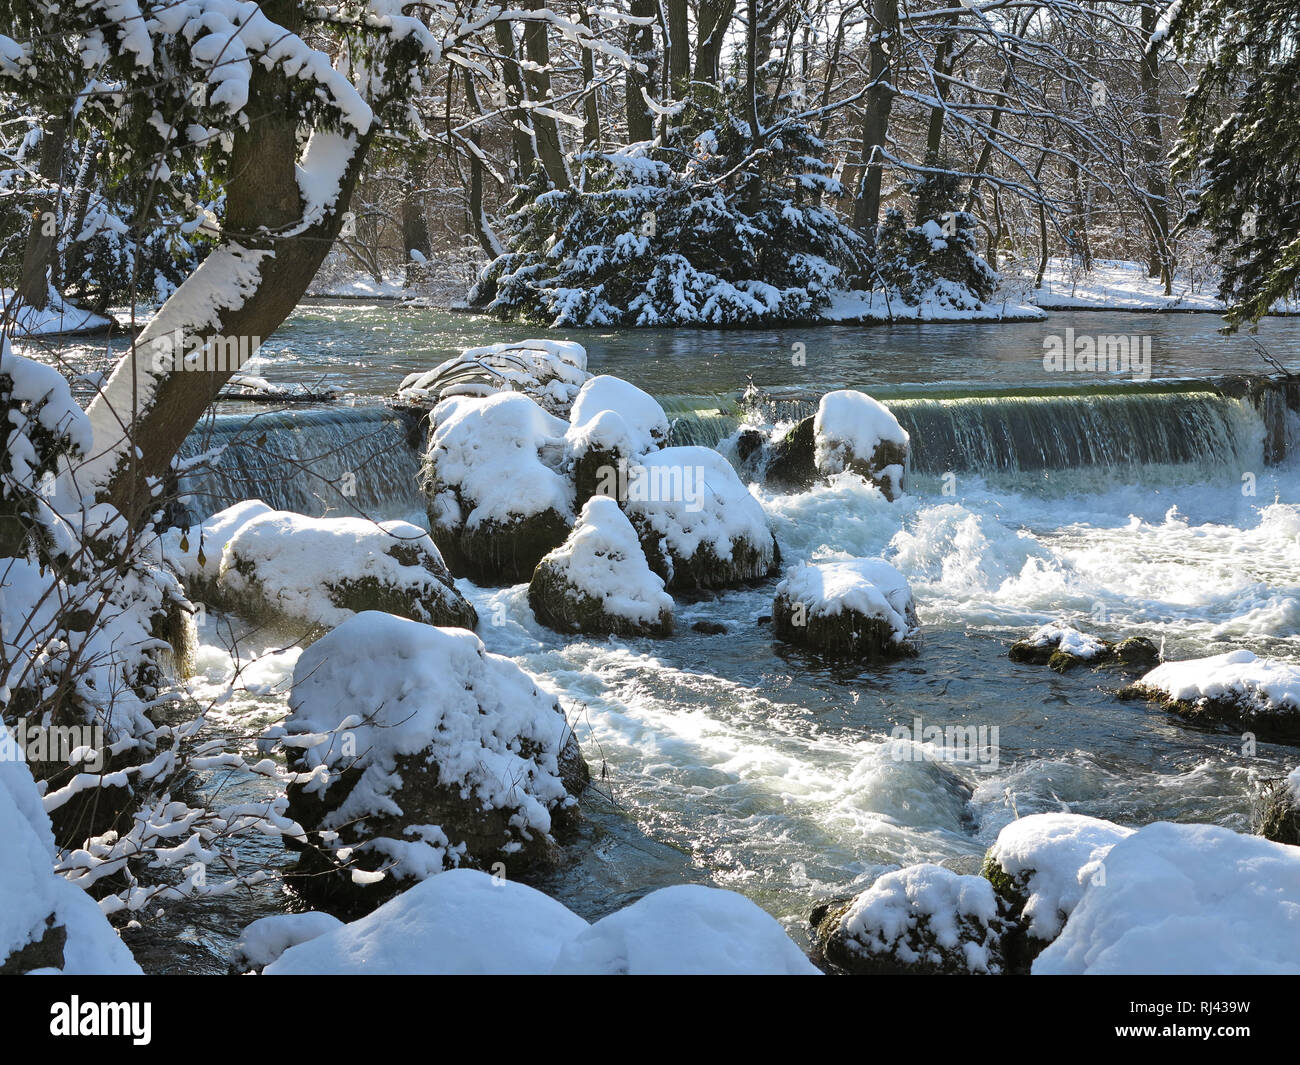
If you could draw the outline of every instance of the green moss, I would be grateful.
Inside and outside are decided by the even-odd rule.
[[[672,610],[663,610],[655,621],[641,622],[607,613],[602,600],[578,589],[569,583],[562,571],[543,558],[536,568],[529,586],[529,603],[538,621],[559,632],[604,635],[645,636],[667,637],[671,635],[673,627]]]
[[[896,640],[893,624],[884,618],[871,617],[846,609],[837,614],[823,615],[805,611],[802,624],[796,624],[796,604],[783,595],[778,595],[774,601],[772,617],[773,631],[778,638],[809,648],[832,657],[850,659],[879,660],[916,657],[920,650],[914,634],[901,641]],[[908,620],[915,632],[917,624],[914,612]]]

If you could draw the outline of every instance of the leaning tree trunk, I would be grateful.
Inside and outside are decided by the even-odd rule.
[[[885,145],[895,89],[889,82],[892,69],[889,49],[897,47],[898,0],[873,0],[873,31],[869,48],[869,80],[864,107],[861,146],[862,171],[854,204],[853,223],[855,228],[873,241],[879,216],[883,167],[880,155]]]
[[[341,169],[329,169],[338,179],[339,194],[304,218],[307,207],[297,179],[297,120],[281,103],[289,90],[282,72],[253,65],[247,114],[249,121],[235,134],[226,187],[225,239],[159,309],[88,409],[94,433],[95,453],[71,472],[76,491],[110,501],[131,522],[139,525],[158,504],[153,495],[184,441],[221,388],[294,309],[334,242],[376,129],[373,123],[365,134],[315,133],[327,139],[326,157],[344,160]],[[292,32],[298,32],[297,6],[288,0],[268,5],[267,15]],[[187,365],[180,355],[195,344],[203,345],[197,365]],[[302,166],[309,171],[314,165],[310,143]]]
[[[693,78],[698,82],[717,84],[719,80],[719,57],[726,33],[734,14],[737,0],[700,0],[697,12],[697,37]]]

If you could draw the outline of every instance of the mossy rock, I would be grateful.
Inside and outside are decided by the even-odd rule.
[[[488,521],[471,528],[464,527],[453,529],[437,523],[431,513],[432,536],[453,574],[491,585],[511,584],[529,580],[541,559],[564,542],[572,527],[572,519],[551,508],[538,514],[519,518],[506,523]]]
[[[14,951],[0,962],[0,976],[21,975],[42,969],[62,969],[65,962],[64,953],[67,937],[67,927],[56,923],[56,915],[51,913],[44,923],[44,930],[40,938],[31,941]]]
[[[796,603],[779,594],[773,602],[772,622],[774,635],[782,640],[809,648],[832,658],[873,661],[917,657],[920,652],[919,640],[916,634],[920,624],[914,608],[910,603],[906,618],[912,632],[902,641],[896,639],[893,624],[887,619],[863,614],[846,608],[837,614],[823,615],[808,611],[803,614],[803,624],[796,624]]]
[[[879,441],[870,458],[855,458],[848,463],[847,469],[873,484],[892,502],[902,493],[901,479],[897,484],[883,471],[892,466],[898,466],[905,470],[909,459],[908,450],[904,445],[891,441]]]
[[[689,591],[722,588],[764,580],[776,574],[780,567],[780,550],[774,535],[765,549],[744,540],[733,541],[730,559],[721,559],[712,545],[704,543],[692,556],[683,556],[673,551],[662,537],[637,515],[630,515],[651,569],[664,580],[666,589],[670,591],[684,590]]]
[[[1037,645],[1029,640],[1020,640],[1013,644],[1007,653],[1010,660],[1017,663],[1041,666],[1048,665],[1052,657],[1057,651],[1055,645],[1049,644]]]
[[[1161,648],[1151,639],[1139,636],[1127,638],[1114,647],[1113,656],[1115,663],[1127,669],[1149,671],[1161,663]]]
[[[1256,834],[1274,842],[1300,847],[1300,802],[1286,779],[1278,779],[1268,783],[1257,801],[1254,817],[1254,830]]]
[[[1300,746],[1300,711],[1289,707],[1261,712],[1258,706],[1249,700],[1233,694],[1222,697],[1191,700],[1175,700],[1165,691],[1145,685],[1139,681],[1121,688],[1117,697],[1130,701],[1144,700],[1163,709],[1198,727],[1211,728],[1230,728],[1243,734],[1250,733],[1263,742]]]
[[[773,445],[765,473],[765,481],[777,486],[799,490],[807,489],[821,479],[815,461],[815,447],[814,416],[809,416],[798,423]]]
[[[653,622],[640,621],[609,613],[602,600],[572,585],[560,569],[544,559],[537,565],[529,586],[529,604],[538,620],[558,632],[578,634],[667,637],[673,632],[673,615],[670,609],[663,610]]]
[[[1028,974],[1034,961],[1050,943],[1031,934],[1028,929],[1028,920],[1024,914],[1029,898],[1027,885],[1032,874],[1010,875],[996,859],[994,851],[991,847],[982,863],[980,874],[991,883],[995,893],[1003,904],[1008,923],[1002,938],[1005,972],[1009,974]]]

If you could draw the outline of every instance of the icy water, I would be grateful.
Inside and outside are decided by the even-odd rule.
[[[1109,671],[1056,674],[1007,660],[1007,644],[1043,622],[1061,617],[1110,639],[1141,634],[1163,641],[1171,658],[1243,648],[1300,661],[1300,462],[1264,465],[1264,423],[1249,405],[1195,390],[1080,401],[1066,395],[1098,385],[1043,373],[1042,337],[1070,325],[1094,333],[1153,333],[1157,377],[1178,380],[1262,369],[1253,344],[1218,337],[1212,315],[1056,314],[1046,323],[724,333],[696,331],[567,336],[587,344],[592,369],[626,376],[703,424],[710,400],[755,384],[817,393],[848,384],[905,400],[897,407],[939,440],[959,439],[958,450],[921,464],[908,495],[892,505],[858,482],[837,483],[794,496],[757,491],[789,563],[845,555],[882,555],[908,575],[925,629],[920,658],[873,668],[831,666],[773,640],[768,627],[773,583],[677,604],[678,635],[667,641],[565,639],[533,622],[523,586],[493,591],[461,585],[477,604],[488,649],[511,657],[562,698],[597,778],[582,842],[565,867],[539,885],[585,916],[596,917],[662,885],[694,879],[740,890],[780,917],[797,937],[815,898],[854,890],[896,864],[977,857],[1016,814],[1065,809],[1135,825],[1163,819],[1248,827],[1253,789],[1297,764],[1295,750],[1264,745],[1247,757],[1237,735],[1191,729],[1161,712],[1112,697],[1124,678]],[[341,304],[303,308],[275,342],[295,363],[260,365],[262,376],[302,379],[317,371],[360,397],[389,394],[400,377],[476,343],[519,338],[529,332],[458,316]],[[418,519],[418,493],[404,490],[415,467],[395,427],[362,412],[337,416],[325,436],[339,447],[363,431],[375,434],[369,492],[390,511]],[[1057,431],[1062,439],[1009,460],[976,431],[990,419],[956,396],[1024,391],[1056,394],[1024,417],[1031,439]],[[221,718],[248,735],[279,718],[296,651],[254,660]],[[264,890],[180,917],[177,938],[211,959],[224,954],[244,923],[285,903]],[[949,764],[910,757],[915,749],[890,733],[925,726],[975,725],[997,730],[996,756]],[[204,630],[200,691],[214,691],[231,670],[223,619],[212,618]],[[1272,320],[1260,337],[1283,361],[1300,362],[1300,326]],[[293,634],[259,634],[240,645],[244,664],[259,652]],[[724,412],[712,436],[725,451],[739,416]],[[275,422],[264,431],[272,442],[298,431]],[[726,633],[708,636],[692,628],[698,621],[722,624]],[[791,364],[792,344],[806,344],[807,367]],[[268,849],[246,855],[245,862],[285,860]],[[314,428],[291,446],[301,451],[323,436]]]

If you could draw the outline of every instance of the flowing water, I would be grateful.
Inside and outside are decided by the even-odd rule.
[[[591,918],[658,886],[697,878],[751,895],[798,934],[813,899],[858,888],[897,863],[978,857],[1012,817],[1064,809],[1136,825],[1166,818],[1248,828],[1253,788],[1297,764],[1295,750],[1264,745],[1247,755],[1237,734],[1195,730],[1159,711],[1113,698],[1121,676],[1083,671],[1064,676],[1007,660],[1007,643],[1059,617],[1108,638],[1151,635],[1175,658],[1241,648],[1300,661],[1300,448],[1276,463],[1276,438],[1300,444],[1295,419],[1275,402],[1233,398],[1218,387],[1188,381],[1263,369],[1250,343],[1218,337],[1211,315],[1078,314],[1020,326],[949,325],[727,333],[692,331],[583,335],[593,371],[624,375],[658,396],[676,420],[675,437],[728,449],[743,422],[783,423],[811,410],[822,391],[851,384],[887,400],[915,440],[909,493],[893,505],[852,478],[790,496],[756,488],[788,561],[882,554],[910,578],[925,631],[921,657],[889,666],[835,666],[774,641],[769,630],[772,584],[678,602],[678,635],[667,641],[570,639],[535,623],[523,587],[491,590],[460,583],[477,605],[488,649],[511,657],[562,697],[597,777],[582,848],[541,887]],[[268,361],[254,372],[284,379],[322,374],[358,396],[357,406],[266,415],[230,407],[190,443],[191,456],[226,442],[216,472],[196,472],[187,484],[201,513],[249,493],[314,514],[345,509],[424,520],[404,421],[373,403],[410,370],[427,367],[464,346],[523,336],[527,331],[458,316],[341,304],[303,308],[274,341],[287,362]],[[1155,381],[1133,383],[1044,372],[1042,339],[1069,323],[1081,331],[1154,335]],[[250,733],[280,716],[297,650],[256,657],[276,641],[262,633],[242,644],[244,691],[222,713]],[[920,725],[996,728],[997,746],[953,763],[915,757],[916,746],[890,734]],[[231,903],[220,921],[195,919],[182,934],[219,955],[243,922],[283,903],[265,891]],[[215,691],[232,670],[221,618],[204,627],[200,687]],[[1270,320],[1260,336],[1283,361],[1300,362],[1300,326]],[[741,400],[749,382],[773,393],[766,405]],[[790,362],[793,344],[805,344],[806,367]],[[696,622],[721,623],[724,635],[695,631]],[[337,488],[346,473],[357,475],[353,495]]]

